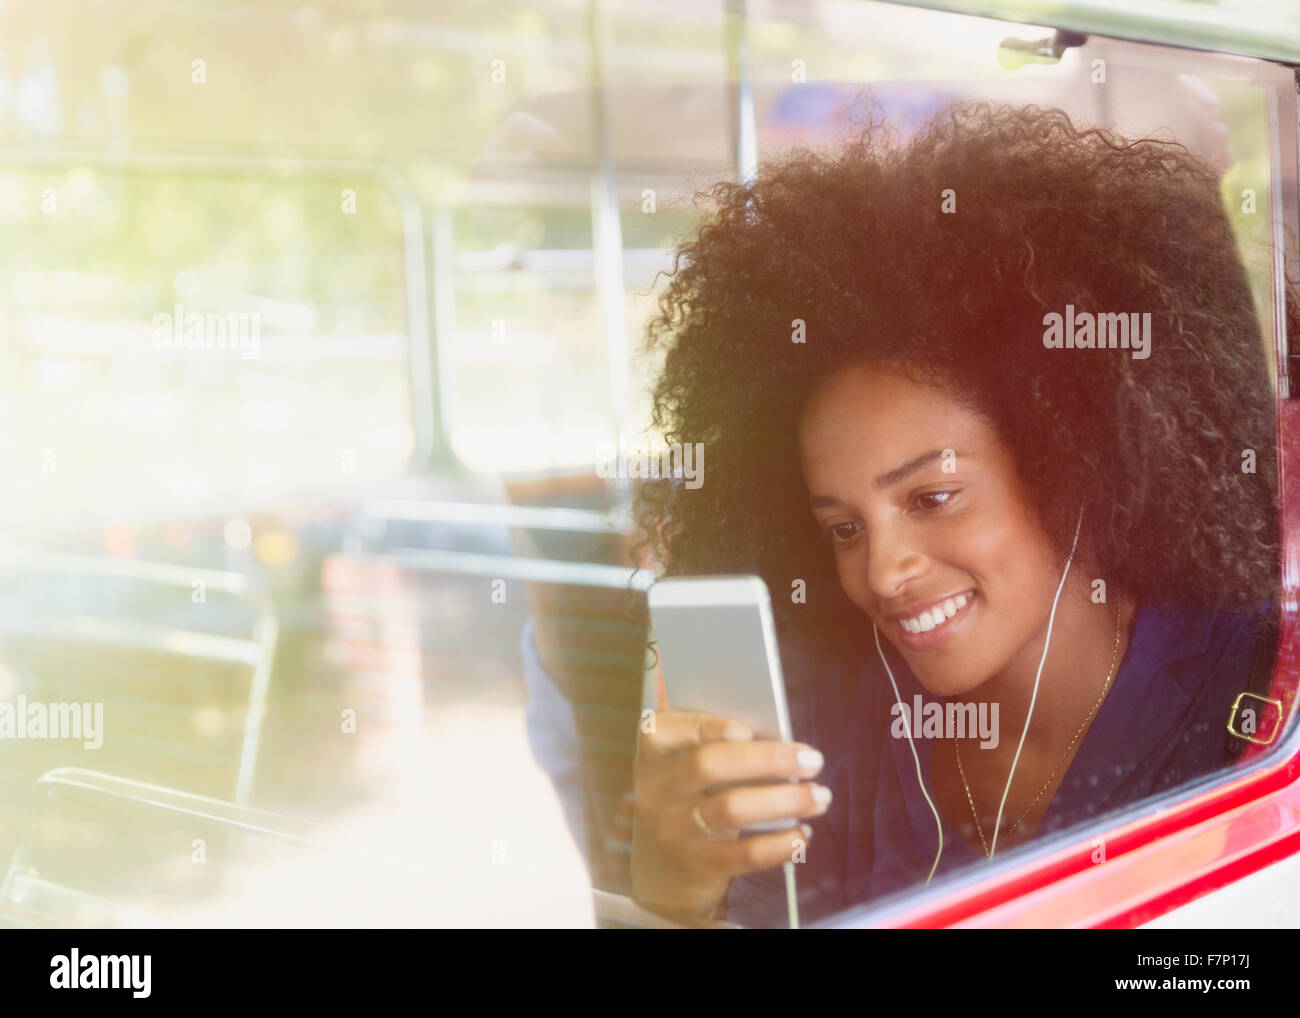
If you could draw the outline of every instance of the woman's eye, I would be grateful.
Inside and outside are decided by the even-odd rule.
[[[955,491],[944,490],[924,493],[918,495],[915,501],[922,509],[937,509],[950,502],[955,495]]]
[[[843,522],[832,525],[827,528],[827,532],[830,536],[832,541],[836,543],[844,543],[853,538],[860,528],[858,524],[850,522]]]

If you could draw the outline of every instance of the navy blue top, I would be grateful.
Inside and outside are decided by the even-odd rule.
[[[1203,611],[1170,612],[1144,605],[1139,610],[1132,638],[1111,687],[1036,830],[1035,837],[1076,824],[1219,769],[1228,762],[1226,725],[1235,696],[1249,687],[1251,665],[1263,618]],[[926,881],[938,849],[938,827],[919,785],[909,740],[889,735],[894,693],[873,647],[869,662],[858,667],[811,658],[785,659],[794,737],[823,751],[827,764],[816,780],[830,787],[834,798],[827,813],[810,821],[814,831],[803,862],[795,867],[802,922]],[[734,879],[728,895],[727,919],[748,926],[787,926],[784,874],[779,868]],[[955,833],[941,810],[943,849],[935,876],[986,858]],[[947,701],[928,693],[894,654],[890,660],[909,719],[915,693],[927,703]],[[929,770],[936,740],[913,732],[916,752],[933,799]],[[1019,730],[1000,737],[1019,739]]]

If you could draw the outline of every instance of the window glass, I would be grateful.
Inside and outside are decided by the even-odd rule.
[[[208,165],[132,171],[58,162],[7,171],[2,180],[7,227],[26,242],[6,247],[0,317],[7,333],[3,431],[0,453],[15,483],[3,511],[10,519],[77,518],[116,509],[193,507],[234,497],[271,500],[295,491],[336,488],[356,478],[382,478],[401,472],[414,452],[401,215],[393,196],[375,177],[322,179],[284,172],[268,161],[257,171],[221,172],[219,156]]]
[[[1028,861],[1247,772],[1293,740],[1274,646],[1296,609],[1292,507],[1278,495],[1292,423],[1282,248],[1296,223],[1295,76],[1283,66],[1195,47],[1260,37],[1170,23],[1165,46],[1085,33],[880,2],[417,4],[46,3],[0,9],[0,443],[0,867],[0,926],[219,922],[442,925],[789,925],[855,921],[931,893],[958,895],[992,863]],[[662,778],[707,730],[717,761],[749,749],[690,718],[673,647],[651,643],[650,580],[720,574],[763,579],[773,619],[695,598],[691,637],[717,666],[701,689],[765,691],[755,631],[771,633],[783,675],[789,738],[823,754],[808,772],[784,745],[754,789]],[[690,869],[773,803],[810,824],[749,872]],[[841,159],[873,116],[880,130]],[[1067,4],[1061,25],[1094,16]],[[974,100],[1001,113],[950,112]]]

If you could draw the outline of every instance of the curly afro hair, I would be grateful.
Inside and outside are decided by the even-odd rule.
[[[645,482],[636,496],[640,536],[666,574],[755,572],[770,586],[782,636],[860,651],[871,628],[839,587],[832,550],[813,523],[797,451],[798,415],[818,384],[851,364],[897,365],[983,413],[1007,445],[1063,562],[1081,503],[1087,508],[1078,554],[1110,587],[1157,605],[1248,611],[1276,598],[1279,567],[1275,408],[1264,340],[1213,168],[1174,141],[1127,141],[1103,130],[1078,127],[1060,110],[960,102],[947,107],[904,144],[874,114],[831,154],[792,149],[746,184],[722,182],[695,196],[711,203],[690,240],[679,246],[646,346],[664,353],[663,370],[652,390],[652,421],[669,443],[704,443],[709,457],[706,483],[692,491],[672,479]],[[1045,349],[1044,316],[1070,304],[1080,311],[1151,314],[1150,355],[1140,360],[1127,351]],[[806,582],[806,605],[785,596],[797,579]]]

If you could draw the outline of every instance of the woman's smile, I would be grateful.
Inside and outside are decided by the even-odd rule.
[[[967,629],[976,594],[972,588],[925,602],[920,602],[899,613],[891,613],[889,617],[896,635],[904,647],[913,651],[925,651],[944,646],[956,637],[958,633]]]

